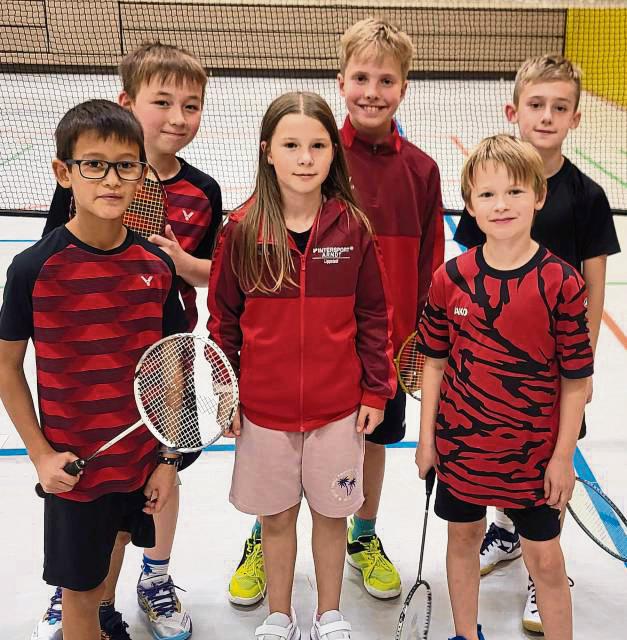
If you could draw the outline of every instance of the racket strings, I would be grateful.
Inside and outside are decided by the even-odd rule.
[[[162,236],[165,225],[166,204],[164,190],[155,175],[151,177],[146,177],[143,184],[138,190],[133,200],[124,214],[123,221],[126,226],[145,238],[149,237],[154,234]]]
[[[145,415],[152,427],[169,446],[179,449],[198,449],[216,440],[230,424],[233,411],[237,403],[237,396],[234,374],[224,356],[199,337],[188,336],[164,342],[151,351],[142,363],[136,378],[136,390]]]
[[[623,559],[627,558],[627,525],[624,520],[615,509],[615,507],[593,489],[581,482],[576,482],[572,497],[568,505],[571,514],[596,542],[610,553]]]
[[[403,345],[400,350],[396,361],[399,380],[404,391],[409,394],[415,396],[419,395],[422,385],[423,371],[425,360],[425,356],[419,351],[417,337],[414,332],[410,337]]]

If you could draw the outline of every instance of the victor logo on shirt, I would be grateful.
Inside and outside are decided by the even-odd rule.
[[[345,260],[350,259],[350,254],[354,251],[354,246],[336,246],[334,247],[314,247],[312,252],[314,260],[322,260],[326,264],[337,264],[341,260]]]
[[[192,210],[188,210],[182,209],[182,214],[185,219],[185,221],[190,221],[193,216],[195,215],[196,211]]]
[[[150,287],[154,276],[140,276],[142,280],[147,287]]]

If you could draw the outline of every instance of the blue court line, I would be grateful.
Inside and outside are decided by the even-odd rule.
[[[622,526],[618,521],[612,510],[606,502],[593,490],[587,489],[588,493],[595,508],[598,513],[600,518],[616,548],[623,550],[627,547],[627,536],[624,531]],[[581,478],[591,483],[598,488],[601,488],[590,467],[578,447],[575,451],[574,461],[576,473]],[[627,561],[625,565],[627,568]]]
[[[38,242],[38,239],[0,239],[0,243],[33,243]]]
[[[444,219],[454,237],[457,228],[455,223],[453,220],[451,215],[444,215]],[[466,247],[462,245],[453,239],[457,245],[459,249],[462,253],[466,251]]]

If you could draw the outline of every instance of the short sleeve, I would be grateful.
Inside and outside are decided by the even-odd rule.
[[[468,248],[471,248],[485,243],[486,239],[485,234],[480,230],[474,217],[464,208],[454,235],[454,241]]]
[[[447,358],[450,348],[449,325],[446,309],[446,299],[445,284],[446,272],[444,264],[435,273],[430,287],[427,301],[417,331],[417,347],[424,355],[434,358]]]
[[[580,253],[583,260],[587,260],[595,257],[614,254],[620,252],[620,247],[609,203],[604,191],[597,183],[592,183],[589,188],[584,209],[582,213],[581,228],[578,234],[582,244]]]
[[[557,348],[557,357],[561,375],[566,378],[578,379],[590,376],[593,372],[593,355],[590,343],[586,316],[587,296],[584,282],[577,272],[572,271],[565,274],[565,279],[562,286],[562,291],[557,304],[555,329]]]
[[[32,294],[34,283],[30,273],[19,254],[13,261],[8,270],[4,293],[2,306],[0,310],[0,339],[11,341],[27,340],[33,336],[34,330]]]

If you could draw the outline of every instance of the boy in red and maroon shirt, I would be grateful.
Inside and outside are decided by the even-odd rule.
[[[154,545],[152,514],[161,510],[174,488],[175,468],[169,464],[158,464],[158,443],[144,426],[111,447],[105,456],[96,458],[78,478],[68,474],[62,468],[69,462],[92,453],[139,418],[132,391],[135,366],[145,349],[163,336],[185,330],[185,318],[178,299],[175,267],[166,253],[122,226],[122,217],[146,171],[142,129],[132,114],[110,101],[94,100],[71,109],[56,127],[57,157],[52,163],[58,182],[75,193],[76,217],[15,257],[9,270],[0,317],[0,397],[26,446],[47,496],[44,509],[44,580],[63,587],[63,632],[65,640],[94,640],[101,637],[98,610],[114,544],[131,540],[138,545]],[[38,421],[22,367],[28,340],[32,338],[36,357],[40,423]]]
[[[199,129],[207,79],[205,70],[196,58],[176,47],[159,43],[147,43],[122,59],[119,69],[123,90],[119,97],[120,104],[134,113],[143,128],[147,158],[161,179],[167,195],[167,225],[164,236],[153,236],[149,239],[171,257],[177,269],[177,285],[184,305],[187,322],[186,331],[193,331],[197,322],[196,287],[207,287],[214,242],[222,220],[222,203],[220,187],[215,180],[176,155],[192,141]],[[138,599],[153,633],[158,640],[175,637],[184,640],[191,635],[191,619],[178,598],[169,571],[169,561],[175,534],[179,500],[179,489],[177,485],[166,509],[155,519],[158,545],[145,551],[138,588]],[[72,191],[57,186],[43,234],[67,222]],[[105,602],[112,605],[123,551],[119,549],[114,554],[111,576],[104,594]],[[34,640],[49,640],[52,625],[57,632],[62,624],[51,625],[44,619],[58,612],[56,593]],[[109,626],[104,618],[115,614],[112,607],[103,606],[103,631],[109,632]],[[196,459],[200,452],[183,456],[182,467],[186,466]]]
[[[531,226],[547,195],[542,158],[530,144],[503,134],[485,139],[467,160],[462,173],[462,192],[467,209],[486,236],[485,243],[446,263],[436,271],[419,329],[420,350],[427,356],[423,375],[420,435],[416,458],[421,478],[435,465],[439,480],[434,511],[448,522],[447,573],[457,640],[481,640],[483,636],[477,618],[480,571],[478,555],[485,530],[486,505],[503,507],[519,531],[524,560],[536,585],[538,605],[547,640],[572,640],[572,613],[569,587],[560,546],[560,515],[572,493],[574,482],[573,458],[593,365],[586,316],[587,296],[584,282],[577,270],[531,239]]]
[[[392,342],[396,354],[406,338],[415,330],[426,299],[433,272],[444,260],[444,236],[439,169],[431,158],[399,134],[393,119],[407,88],[407,77],[414,50],[410,37],[385,20],[367,18],[350,27],[341,38],[339,88],[345,99],[348,115],[341,131],[342,141],[357,200],[371,222],[380,246],[390,287],[390,298],[394,313]],[[350,564],[361,571],[366,590],[377,598],[389,598],[399,595],[401,588],[400,575],[385,553],[375,528],[385,469],[385,445],[401,441],[405,435],[405,394],[399,386],[396,396],[386,404],[384,422],[367,438],[364,469],[365,501],[354,517],[348,533],[347,558]]]

